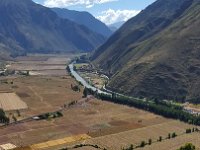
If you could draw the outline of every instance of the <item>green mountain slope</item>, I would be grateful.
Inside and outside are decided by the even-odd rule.
[[[107,43],[100,47],[93,56],[94,63],[113,75],[108,87],[114,89],[120,92],[140,97],[183,100],[188,99],[198,99],[200,96],[200,85],[199,81],[200,69],[200,32],[199,28],[200,24],[200,0],[158,0],[137,16],[124,25],[119,31],[108,40],[111,44]]]

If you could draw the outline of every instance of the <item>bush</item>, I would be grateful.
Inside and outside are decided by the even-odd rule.
[[[186,129],[186,132],[187,134],[192,132],[192,130],[190,129]]]
[[[172,138],[174,138],[178,135],[175,133],[176,132],[172,133]]]
[[[0,109],[0,123],[4,123],[7,124],[11,121],[10,120],[6,115],[3,109]]]
[[[152,139],[149,139],[148,142],[149,145],[153,144],[152,143]]]
[[[160,143],[162,140],[162,136],[160,136],[158,140]]]
[[[177,150],[195,150],[196,149],[194,145],[190,143],[186,144],[185,146],[183,146],[179,149]]]
[[[146,144],[145,141],[143,141],[140,143],[140,147],[145,147]]]
[[[171,138],[171,134],[169,132],[168,137],[169,140]]]

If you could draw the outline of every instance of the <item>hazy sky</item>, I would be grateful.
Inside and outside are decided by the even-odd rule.
[[[107,24],[110,24],[121,21],[125,21],[130,18],[134,16],[147,6],[155,1],[156,0],[32,0],[48,7],[59,7],[66,8],[74,10],[83,11],[87,11],[94,15],[94,16],[102,21]]]

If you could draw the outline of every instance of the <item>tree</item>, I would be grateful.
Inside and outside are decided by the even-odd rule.
[[[152,143],[152,139],[149,139],[148,142],[149,145],[153,144]]]
[[[160,143],[162,140],[162,136],[160,136],[158,140]]]
[[[187,134],[192,132],[192,130],[190,129],[186,129],[186,132]]]
[[[73,91],[80,92],[80,89],[78,85],[73,86],[71,83],[71,87]]]
[[[194,145],[190,143],[186,144],[185,146],[183,146],[179,149],[177,150],[195,150],[196,149]]]
[[[140,143],[140,147],[144,147],[146,145],[145,141],[143,141]]]
[[[0,123],[3,123],[8,124],[10,121],[8,117],[6,115],[3,109],[0,109]]]
[[[176,132],[172,133],[172,138],[174,138],[178,135],[175,133]]]
[[[171,138],[171,134],[169,132],[168,137],[169,140]]]
[[[19,118],[21,115],[21,114],[19,110],[15,111],[17,112]]]
[[[199,132],[199,129],[197,128],[195,128],[195,132]]]
[[[17,119],[13,114],[12,118],[14,121],[15,123],[17,120]]]
[[[133,150],[134,148],[133,144],[132,144],[125,150]]]
[[[194,129],[193,127],[192,132],[195,132],[195,128]]]
[[[84,88],[83,93],[84,97],[87,97],[88,93],[88,92],[87,88]]]

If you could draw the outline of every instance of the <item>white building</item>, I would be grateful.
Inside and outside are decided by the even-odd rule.
[[[17,148],[14,144],[8,143],[6,144],[0,145],[0,150],[11,150]]]

